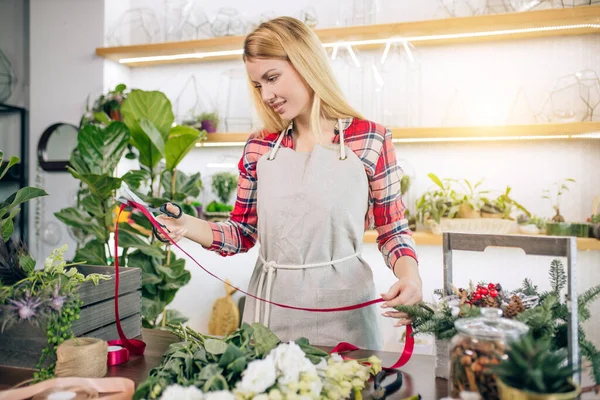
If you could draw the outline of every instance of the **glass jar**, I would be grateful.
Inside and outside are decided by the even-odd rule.
[[[481,308],[481,317],[456,320],[455,325],[458,333],[450,341],[450,396],[458,399],[460,392],[466,391],[479,393],[482,398],[488,400],[495,400],[499,399],[498,389],[495,375],[489,370],[489,366],[499,364],[506,356],[506,348],[512,341],[527,333],[528,329],[527,325],[510,319],[502,318],[502,310],[497,308]]]

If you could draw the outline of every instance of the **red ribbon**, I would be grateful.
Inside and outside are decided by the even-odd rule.
[[[244,294],[259,301],[265,302],[282,308],[289,309],[312,312],[329,312],[348,311],[362,308],[386,301],[382,298],[376,299],[354,305],[330,308],[314,308],[300,307],[283,304],[264,299],[240,289],[214,274],[205,268],[188,253],[175,242],[171,238],[150,212],[142,205],[131,200],[127,201],[131,207],[140,211],[162,235],[168,239],[172,244],[201,268],[205,272],[214,278],[226,284]],[[134,354],[143,354],[145,343],[134,339],[129,340],[125,336],[121,328],[118,313],[118,285],[119,281],[118,274],[118,221],[115,230],[115,262],[117,278],[116,277],[115,298],[115,312],[118,332],[120,338],[127,349]],[[412,326],[408,324],[406,332],[406,341],[403,352],[400,358],[391,368],[396,368],[404,365],[408,362],[412,355],[414,346],[414,339],[412,336]],[[125,204],[121,204],[119,212],[119,216],[126,206]],[[357,347],[346,343],[346,345],[353,346],[355,351]],[[335,347],[336,349],[344,343],[344,342]]]
[[[107,358],[107,363],[109,366],[118,365],[127,362],[129,359],[129,350],[125,346],[124,342],[121,340],[113,340],[107,342],[108,346],[118,346],[122,348],[114,351],[108,351]]]

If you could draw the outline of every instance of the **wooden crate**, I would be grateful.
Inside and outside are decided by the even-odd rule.
[[[96,273],[111,275],[112,280],[101,280],[97,286],[91,282],[87,282],[81,285],[78,290],[80,298],[83,302],[79,320],[73,322],[72,329],[76,337],[94,337],[106,340],[118,339],[114,311],[114,267],[94,266],[82,266],[77,267],[79,271],[85,275]],[[0,365],[4,365],[27,368],[34,368],[40,357],[42,350],[46,345],[47,339],[42,329],[27,323],[21,323],[5,330],[0,336]],[[121,268],[120,273],[119,304],[119,312],[123,331],[129,339],[140,335],[142,323],[141,310],[141,270],[137,268]]]

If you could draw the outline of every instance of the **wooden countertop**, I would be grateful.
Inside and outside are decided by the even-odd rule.
[[[404,376],[404,382],[402,388],[397,392],[391,395],[388,399],[401,399],[417,393],[421,395],[423,399],[439,399],[446,396],[447,390],[447,380],[435,378],[434,371],[435,357],[423,355],[414,355],[409,363],[401,369]],[[160,364],[163,354],[169,345],[180,340],[168,331],[142,329],[142,338],[147,344],[145,355],[141,357],[132,357],[127,363],[116,366],[108,367],[107,376],[125,377],[133,380],[138,384],[145,380],[150,370]],[[33,370],[29,369],[0,366],[0,389],[5,390],[21,382],[31,378]],[[399,357],[399,353],[360,350],[346,354],[350,357],[360,358],[374,354],[382,359],[383,365],[392,365]]]

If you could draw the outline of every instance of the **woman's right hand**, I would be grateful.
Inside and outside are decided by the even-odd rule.
[[[173,241],[177,242],[183,238],[187,233],[186,221],[188,216],[184,214],[178,219],[167,216],[167,215],[162,214],[156,217],[155,217],[157,221],[165,226],[167,232]],[[169,212],[176,214],[179,212],[179,209],[171,203],[168,203],[166,207]],[[168,239],[158,232],[158,235],[164,240]]]

